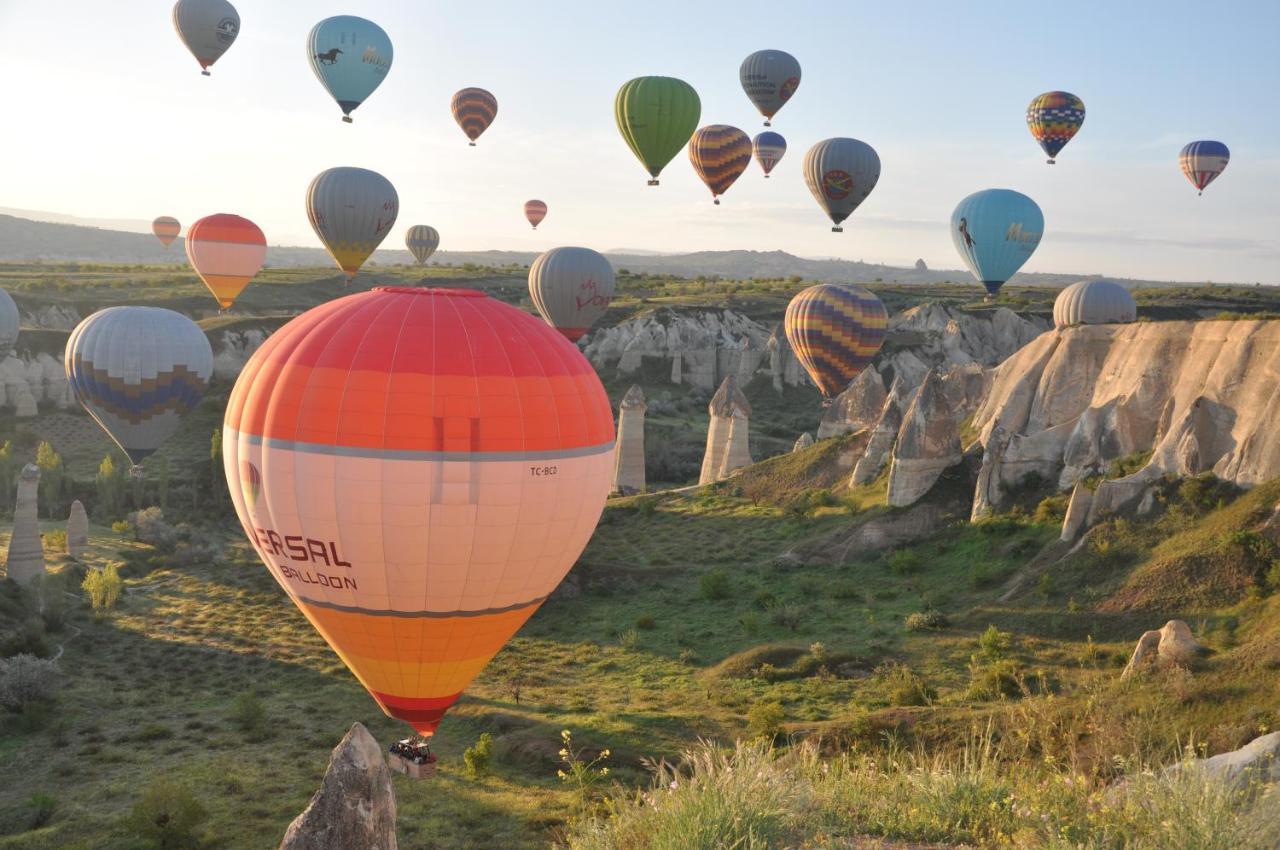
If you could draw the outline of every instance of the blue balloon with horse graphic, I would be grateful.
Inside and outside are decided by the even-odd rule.
[[[1032,199],[1016,191],[1005,189],[987,189],[967,196],[958,204],[951,218],[950,228],[954,244],[970,269],[986,289],[990,296],[995,296],[1002,285],[1018,271],[1034,252],[1042,237],[1044,226],[1043,212]]]
[[[392,64],[393,46],[386,32],[376,24],[363,18],[343,15],[327,18],[313,27],[307,39],[308,57],[315,75],[342,109],[344,122],[351,123],[350,113],[362,104],[385,79]]]

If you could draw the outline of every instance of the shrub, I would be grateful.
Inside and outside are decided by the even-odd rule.
[[[640,642],[640,636],[638,630],[634,628],[630,628],[619,633],[617,638],[620,646],[625,649],[631,650],[636,648]]]
[[[1068,494],[1058,494],[1044,498],[1039,502],[1033,514],[1033,519],[1036,523],[1045,524],[1061,524],[1065,518],[1070,499]]]
[[[786,719],[785,712],[781,703],[774,701],[760,701],[753,704],[747,715],[749,735],[753,738],[774,741],[782,732],[782,725]]]
[[[778,604],[778,600],[775,594],[767,590],[761,589],[754,594],[753,603],[755,607],[762,611],[767,611],[774,607]]]
[[[68,551],[67,544],[67,535],[65,530],[50,530],[42,534],[45,551],[57,553],[65,553]]]
[[[103,613],[111,611],[115,607],[123,588],[123,583],[115,564],[109,564],[101,568],[90,568],[87,572],[81,586],[88,596],[92,609],[96,612]]]
[[[919,706],[931,704],[937,697],[936,689],[926,683],[921,677],[904,664],[890,663],[879,668],[876,673],[886,687],[887,697],[892,706]]]
[[[11,711],[22,712],[33,706],[51,701],[55,695],[59,685],[60,674],[57,662],[38,658],[29,654],[21,654],[0,661],[0,705]]]
[[[923,631],[944,628],[950,624],[946,615],[939,611],[931,609],[923,612],[915,612],[906,616],[905,626],[908,631]]]
[[[178,530],[164,520],[162,508],[156,507],[150,507],[137,511],[131,512],[128,516],[128,524],[134,531],[136,538],[140,541],[154,546],[158,549],[164,550],[173,548],[178,539]]]
[[[266,708],[261,699],[251,692],[245,692],[235,698],[229,716],[232,723],[252,739],[258,739],[268,736],[270,729]]]
[[[657,497],[647,496],[636,499],[633,504],[638,514],[643,517],[651,517],[655,512],[658,505]]]
[[[1010,634],[1000,631],[995,625],[989,625],[978,639],[979,656],[986,661],[997,661],[1003,659],[1008,650],[1010,645]]]
[[[897,550],[889,557],[888,564],[892,573],[899,576],[913,574],[920,571],[923,565],[922,560],[918,554],[911,550]]]
[[[721,568],[717,568],[703,574],[699,580],[700,593],[705,599],[714,601],[729,598],[731,591],[730,577],[727,571]]]
[[[40,829],[51,822],[58,806],[58,801],[56,797],[44,792],[38,791],[33,793],[27,802],[26,807],[28,815],[28,824],[27,829],[32,830]]]
[[[968,692],[968,698],[976,700],[988,700],[1004,698],[1018,698],[1026,692],[1023,672],[1017,663],[1011,659],[1003,659],[986,664],[972,665],[970,686]]]
[[[653,630],[656,626],[656,620],[651,614],[644,614],[637,618],[635,624],[636,628],[644,630]]]
[[[484,732],[479,737],[475,745],[466,749],[463,755],[466,775],[473,779],[478,779],[488,774],[491,766],[493,751],[493,739],[490,733]]]
[[[698,655],[694,650],[685,648],[679,653],[678,658],[680,662],[689,666],[694,666],[699,663],[700,659]]]
[[[794,603],[786,603],[774,607],[771,611],[770,620],[776,625],[784,627],[792,631],[796,631],[804,620],[805,610],[801,605]]]
[[[197,831],[208,817],[207,812],[193,793],[187,788],[163,777],[159,777],[151,782],[124,821],[125,829],[157,850],[195,850],[200,843]]]

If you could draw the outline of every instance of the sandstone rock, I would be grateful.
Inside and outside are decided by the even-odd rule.
[[[46,573],[43,546],[38,523],[38,490],[40,475],[39,467],[29,463],[23,467],[19,476],[15,505],[13,530],[9,543],[7,559],[7,576],[19,584],[27,585],[37,576]]]
[[[873,426],[879,418],[887,395],[883,380],[879,372],[873,368],[865,368],[855,378],[846,389],[834,398],[830,407],[825,410],[817,431],[817,439],[823,439],[845,433],[849,433]]]
[[[644,422],[647,405],[643,392],[639,385],[632,385],[620,402],[617,438],[615,446],[615,467],[613,481],[614,492],[629,493],[642,492],[646,487]]]
[[[706,448],[698,484],[706,484],[721,480],[730,472],[751,462],[747,444],[751,407],[733,375],[725,377],[709,404],[710,418]]]
[[[808,432],[804,432],[796,440],[793,447],[793,452],[797,452],[810,447],[815,444],[814,438]]]
[[[78,559],[83,557],[88,547],[88,533],[89,527],[87,514],[80,500],[74,500],[71,506],[66,532],[68,554],[73,558]]]
[[[1173,766],[1170,771],[1177,772],[1189,769],[1199,771],[1205,776],[1237,789],[1244,789],[1255,783],[1280,783],[1280,730],[1258,737],[1240,749],[1203,759],[1198,759]]]
[[[279,850],[396,850],[397,844],[395,832],[396,804],[391,775],[379,744],[361,723],[355,723],[333,752],[321,786],[305,810],[289,825]]]
[[[1060,538],[1063,541],[1069,542],[1075,540],[1083,529],[1091,508],[1093,500],[1093,491],[1081,481],[1075,484],[1067,509]]]
[[[943,387],[952,410],[958,421],[962,421],[972,415],[990,387],[991,373],[989,369],[978,363],[951,366],[942,376]]]
[[[223,331],[210,340],[214,350],[213,369],[213,377],[234,380],[252,355],[265,341],[270,331],[264,328],[252,328],[240,331]]]
[[[931,371],[916,393],[904,416],[891,456],[887,501],[890,506],[899,507],[913,504],[930,490],[943,471],[959,463],[962,459],[957,425],[936,372]]]
[[[1152,661],[1167,665],[1187,666],[1203,651],[1186,623],[1180,620],[1170,620],[1161,629],[1148,631],[1140,638],[1130,659],[1122,674],[1122,678],[1127,678],[1143,665]]]
[[[29,387],[24,386],[19,391],[13,403],[16,418],[32,418],[38,415],[38,408],[35,396],[31,393]]]
[[[865,451],[854,467],[851,483],[856,486],[868,484],[876,479],[889,461],[892,448],[902,423],[902,410],[904,402],[902,382],[895,381],[888,394],[877,421],[872,430]]]
[[[975,521],[989,515],[999,505],[1003,492],[1003,459],[1007,451],[1011,437],[998,425],[992,432],[983,451],[983,455],[969,521]]]

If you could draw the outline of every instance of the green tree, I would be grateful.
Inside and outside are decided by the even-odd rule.
[[[190,789],[176,783],[169,777],[157,777],[149,785],[124,821],[124,826],[131,834],[157,850],[193,850],[200,845],[199,829],[209,814]]]
[[[154,457],[151,464],[157,486],[157,498],[162,509],[167,509],[170,483],[170,473],[168,461],[163,457]]]
[[[107,613],[115,607],[123,588],[123,583],[116,566],[109,563],[106,567],[89,569],[82,584],[82,588],[88,596],[93,610],[98,613]]]
[[[46,516],[53,518],[59,511],[65,476],[62,458],[48,441],[42,441],[37,448],[36,464],[42,473],[39,485],[39,496],[45,506]]]
[[[98,509],[104,516],[111,517],[117,516],[122,506],[124,490],[123,470],[117,466],[111,454],[107,454],[102,461],[95,479],[98,499]]]
[[[13,508],[14,490],[18,466],[15,456],[12,441],[6,440],[0,448],[0,510],[7,514]]]

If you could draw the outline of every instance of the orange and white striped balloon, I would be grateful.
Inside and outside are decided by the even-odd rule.
[[[223,309],[229,308],[237,297],[262,268],[267,250],[265,236],[259,227],[249,220],[233,214],[220,213],[200,219],[189,228],[186,241],[186,250],[189,262]]]
[[[540,200],[535,199],[525,202],[524,207],[525,216],[534,230],[546,217],[548,210],[546,203]]]
[[[180,222],[175,218],[168,216],[159,216],[153,222],[152,227],[153,233],[162,244],[167,247],[175,240],[180,233],[181,229]]]
[[[609,400],[589,362],[562,335],[529,314],[473,290],[387,287],[351,295],[311,309],[275,332],[249,359],[230,396],[223,429],[223,456],[231,495],[246,533],[274,578],[386,712],[431,736],[448,707],[554,589],[584,549],[597,523],[611,484],[614,430]]]

